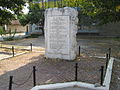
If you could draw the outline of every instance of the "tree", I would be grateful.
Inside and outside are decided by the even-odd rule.
[[[43,14],[44,8],[62,7],[75,7],[80,8],[79,13],[79,24],[86,25],[86,24],[88,25],[92,25],[90,24],[96,23],[100,25],[101,24],[105,24],[107,23],[120,21],[120,1],[118,0],[49,0],[49,2],[43,2],[43,0],[32,0],[33,2],[29,3],[29,8],[30,12],[26,15],[23,15],[20,20],[23,25],[30,23],[32,24],[34,23],[36,24],[41,22],[41,20],[43,24],[44,20],[44,16]],[[34,3],[33,3],[35,1],[40,1],[42,2]]]
[[[15,18],[15,16],[22,14],[23,5],[25,5],[25,0],[0,0],[0,25],[7,24],[13,19]]]
[[[44,9],[40,7],[42,6],[38,3],[29,3],[29,13],[27,15],[23,15],[19,17],[20,23],[24,26],[27,24],[36,24],[41,27],[42,32],[44,33],[43,29],[44,25]]]
[[[10,30],[12,29],[10,29],[6,31],[4,27],[0,26],[0,34],[3,40],[8,41],[14,40],[14,37],[16,33],[16,30],[12,31]]]
[[[83,0],[82,6],[81,9],[82,7],[82,12],[87,15],[92,17],[96,20],[100,20],[99,21],[100,24],[104,24],[112,22],[116,22],[120,21],[120,0]]]
[[[27,15],[23,15],[19,17],[20,21],[20,22],[22,25],[31,24],[37,24],[41,23],[43,26],[44,22],[44,11],[46,8],[61,7],[62,7],[67,6],[67,3],[66,4],[66,5],[64,4],[61,6],[61,2],[60,0],[49,0],[49,2],[43,2],[43,0],[32,0],[32,2],[29,2],[29,13]],[[64,0],[64,2],[62,2],[63,4],[65,2],[69,2],[69,0]],[[37,1],[41,1],[42,2],[37,2]],[[56,3],[56,7],[55,5]]]

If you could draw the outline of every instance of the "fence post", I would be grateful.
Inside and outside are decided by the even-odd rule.
[[[78,63],[76,63],[75,66],[75,81],[77,81],[77,77],[78,73],[77,70],[78,72]]]
[[[103,86],[104,74],[104,66],[101,66],[101,80],[100,85]]]
[[[111,49],[110,47],[108,51],[109,53],[109,60],[111,56]]]
[[[12,90],[12,84],[13,76],[10,76],[9,85],[9,90]]]
[[[12,46],[12,52],[14,58],[14,46]]]
[[[107,52],[106,57],[106,70],[107,68],[109,59],[108,56],[109,56]]]
[[[33,66],[33,86],[36,86],[36,68],[37,67]]]
[[[30,43],[30,49],[32,52],[32,43]]]
[[[79,45],[79,57],[80,55],[80,49],[81,49]]]

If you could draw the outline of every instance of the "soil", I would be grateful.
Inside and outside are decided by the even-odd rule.
[[[15,55],[19,55],[19,54],[28,52],[28,50],[23,49],[25,50],[21,49],[14,48],[14,53],[12,48],[2,47],[0,49],[0,60],[5,58],[8,57],[8,58],[13,56],[13,52],[15,57]]]

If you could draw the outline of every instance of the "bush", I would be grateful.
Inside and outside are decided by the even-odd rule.
[[[12,32],[10,28],[7,32],[4,28],[5,27],[0,26],[0,35],[2,36],[3,40],[8,41],[14,40],[14,37],[16,33],[16,30],[15,30]]]
[[[29,36],[25,38],[37,38],[41,35],[39,34],[32,34]]]

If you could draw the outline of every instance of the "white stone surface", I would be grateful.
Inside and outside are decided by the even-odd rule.
[[[74,9],[69,7],[65,7],[63,8],[50,8],[45,11],[45,28],[44,26],[45,34],[45,48],[46,46],[45,56],[48,58],[56,58],[68,60],[74,60],[76,58],[77,52],[77,46],[76,37],[77,29],[78,17],[77,19],[78,12]]]
[[[113,58],[112,57],[109,61],[107,69],[107,74],[106,72],[104,81],[103,86],[98,86],[97,88],[95,84],[86,83],[82,82],[75,82],[77,81],[73,82],[68,82],[60,83],[52,84],[44,85],[36,86],[29,90],[109,90],[111,78],[112,71],[113,63],[115,59]]]
[[[110,86],[111,79],[112,71],[113,66],[114,58],[110,58],[107,69],[106,74],[105,76],[103,85],[105,85],[105,90],[109,90]]]
[[[29,90],[107,90],[104,88],[106,87],[101,86],[99,87],[95,87],[94,84],[92,84],[81,82],[66,82],[64,83],[60,83],[52,84],[44,85],[36,86]],[[80,89],[78,89],[78,88],[79,88]]]

